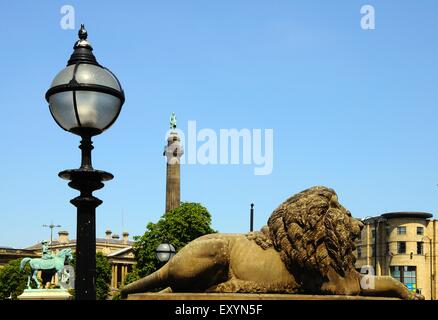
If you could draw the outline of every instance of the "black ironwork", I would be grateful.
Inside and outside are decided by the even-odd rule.
[[[92,165],[92,160],[91,153],[93,149],[92,137],[100,133],[107,128],[114,122],[118,115],[117,115],[110,124],[102,130],[95,128],[82,127],[78,118],[78,126],[69,131],[82,137],[79,148],[81,149],[81,165],[79,169],[64,170],[57,175],[61,178],[70,181],[68,185],[72,188],[79,191],[81,194],[70,201],[77,209],[77,226],[75,296],[77,300],[96,300],[96,222],[95,218],[96,208],[103,202],[92,194],[93,192],[100,189],[104,186],[103,182],[114,179],[111,173],[99,170],[95,170]],[[92,48],[90,44],[87,40],[87,32],[82,24],[78,34],[79,38],[74,47],[74,51],[69,60],[67,65],[75,65],[73,76],[69,84],[52,87],[46,92],[46,100],[49,101],[50,96],[56,93],[66,91],[72,91],[75,98],[75,91],[85,90],[106,93],[115,96],[121,100],[120,111],[125,99],[123,90],[118,79],[114,76],[118,83],[121,91],[97,84],[83,84],[76,81],[75,77],[79,64],[93,64],[103,68],[97,62],[92,52]],[[74,101],[74,107],[77,116],[77,111],[76,101]],[[62,127],[58,122],[52,113],[53,119]]]
[[[95,191],[100,189],[104,186],[103,182],[113,179],[113,175],[107,172],[93,169],[92,163],[91,152],[93,148],[91,138],[92,134],[83,132],[80,146],[81,152],[81,167],[78,169],[66,170],[59,173],[60,178],[71,181],[68,184],[70,187],[79,191],[80,195],[70,201],[77,209],[77,232],[76,255],[76,264],[75,295],[77,300],[96,300],[96,289],[95,285],[96,273],[96,263],[95,259],[96,255],[96,237],[95,216],[96,208],[103,202],[92,194]]]
[[[65,84],[52,87],[46,92],[46,100],[49,101],[50,96],[57,93],[69,91],[88,91],[99,92],[109,94],[114,96],[120,99],[123,105],[125,98],[123,91],[119,91],[113,88],[105,86],[94,84],[77,83],[76,80],[72,80],[67,84]]]
[[[69,60],[67,66],[75,64],[78,62],[88,63],[90,64],[99,65],[95,57],[92,52],[93,48],[87,39],[88,34],[83,24],[81,24],[81,27],[78,33],[79,40],[75,43],[74,47],[74,51]]]

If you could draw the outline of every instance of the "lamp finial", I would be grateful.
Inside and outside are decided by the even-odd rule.
[[[74,51],[67,65],[75,64],[78,62],[83,62],[97,65],[98,64],[92,52],[93,49],[90,42],[87,40],[88,34],[85,28],[84,24],[81,24],[78,34],[79,39],[75,43],[74,47]]]
[[[86,30],[84,24],[81,24],[81,27],[79,31],[78,30],[78,35],[79,39],[84,40],[86,40],[88,35]]]

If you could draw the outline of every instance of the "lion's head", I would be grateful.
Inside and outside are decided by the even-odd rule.
[[[319,284],[323,282],[331,268],[342,277],[348,271],[354,269],[355,258],[352,253],[355,249],[354,240],[359,234],[363,226],[361,222],[353,218],[348,210],[339,204],[335,191],[329,188],[318,186],[301,192],[289,198],[276,209],[268,220],[269,236],[276,250],[280,252],[281,258],[288,268],[301,283],[303,287],[312,290],[317,290]]]

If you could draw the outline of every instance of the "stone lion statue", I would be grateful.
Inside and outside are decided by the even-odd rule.
[[[355,249],[354,240],[360,234],[363,224],[351,216],[350,212],[341,205],[334,190],[321,186],[317,186],[303,191],[289,198],[272,213],[266,226],[260,231],[243,234],[210,234],[196,239],[185,246],[166,264],[156,272],[126,286],[121,292],[124,297],[132,293],[146,292],[155,288],[167,288],[174,292],[264,293],[292,293],[330,295],[365,295],[395,297],[406,299],[424,299],[421,295],[413,294],[400,282],[389,276],[373,277],[372,285],[361,285],[363,276],[354,269],[355,258],[353,253]]]

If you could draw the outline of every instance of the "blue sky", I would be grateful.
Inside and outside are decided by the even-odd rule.
[[[216,131],[229,128],[274,129],[274,167],[271,175],[256,177],[250,165],[186,165],[182,167],[182,200],[203,203],[213,215],[213,226],[221,232],[247,232],[249,204],[255,202],[255,228],[263,226],[271,213],[288,196],[314,185],[323,185],[335,188],[341,202],[358,218],[390,211],[409,210],[435,212],[438,208],[438,129],[436,125],[438,114],[438,36],[438,4],[434,1],[353,1],[285,1],[238,0],[202,1],[4,1],[0,2],[0,23],[3,36],[0,85],[0,97],[3,119],[0,131],[2,142],[0,185],[0,246],[24,247],[49,237],[49,230],[40,227],[52,220],[70,232],[70,237],[75,238],[76,212],[69,200],[78,194],[56,175],[61,170],[78,167],[80,163],[79,138],[61,130],[51,118],[44,95],[56,73],[64,67],[72,51],[80,22],[85,22],[98,61],[116,74],[125,89],[126,101],[119,119],[111,129],[94,139],[94,167],[114,173],[116,178],[95,194],[105,202],[97,210],[97,235],[102,237],[107,227],[117,233],[128,230],[132,236],[142,234],[148,221],[157,221],[165,209],[165,161],[162,155],[170,112],[176,112],[181,130],[186,130],[188,121],[196,120],[198,128],[210,128]],[[376,30],[362,30],[360,8],[365,4],[373,5],[376,12]],[[73,5],[76,15],[76,30],[62,30],[60,8],[65,4]]]

